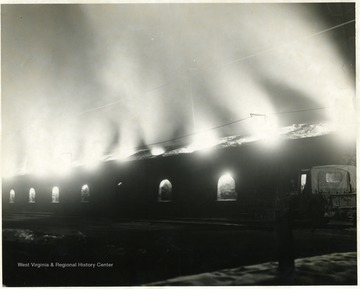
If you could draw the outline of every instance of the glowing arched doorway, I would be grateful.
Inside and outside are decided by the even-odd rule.
[[[52,203],[59,203],[59,188],[55,186],[54,188],[53,186],[52,193]]]
[[[165,179],[163,180],[162,180],[159,186],[159,191],[158,200],[161,202],[171,202],[172,200],[172,185],[170,181],[166,179]]]
[[[86,184],[82,186],[81,191],[81,202],[85,203],[89,202],[90,195],[89,186]]]
[[[236,201],[238,196],[237,197],[237,193],[235,189],[235,181],[230,174],[226,174],[222,176],[221,176],[218,182],[217,193],[217,200],[220,201]]]
[[[9,199],[9,203],[15,203],[15,191],[12,189],[10,192]]]
[[[29,191],[29,203],[35,203],[36,195],[35,189],[33,188],[32,187]]]

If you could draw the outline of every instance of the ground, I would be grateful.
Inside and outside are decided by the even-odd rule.
[[[293,230],[294,251],[296,271],[280,279],[277,270],[278,251],[279,247],[276,231],[272,227],[259,224],[220,223],[193,221],[174,222],[174,220],[152,221],[119,220],[106,218],[100,218],[61,216],[35,214],[31,215],[14,214],[3,217],[3,281],[5,286],[114,286],[159,284],[160,285],[256,285],[267,284],[280,285],[289,284],[305,285],[314,284],[351,285],[356,284],[356,229],[344,224],[332,224],[316,229],[298,227]],[[101,263],[113,264],[109,267],[46,267],[37,268],[33,263],[49,264],[56,263]],[[29,267],[19,267],[20,263],[29,263]]]
[[[337,284],[348,285],[352,285],[356,284],[357,269],[357,257],[356,252],[349,252],[345,253],[336,253],[319,256],[309,257],[295,260],[295,271],[290,275],[283,277],[279,277],[277,263],[271,262],[216,271],[202,274],[179,277],[159,282],[155,282],[148,285],[155,286],[228,286],[253,285],[332,285]]]

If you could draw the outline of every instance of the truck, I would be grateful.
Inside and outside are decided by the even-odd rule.
[[[290,195],[290,208],[294,218],[307,219],[317,222],[326,222],[332,220],[337,220],[351,222],[356,225],[356,166],[348,165],[325,165],[321,166],[315,166],[309,169],[301,169],[298,176],[298,187],[296,191]]]

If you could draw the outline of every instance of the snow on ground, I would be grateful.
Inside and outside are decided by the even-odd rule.
[[[334,253],[325,255],[303,258],[295,260],[295,271],[289,276],[280,278],[277,269],[277,262],[271,262],[260,264],[240,267],[195,275],[183,276],[159,282],[152,283],[147,285],[154,286],[217,286],[252,285],[355,285],[357,282],[357,259],[356,252],[348,252],[346,253]]]

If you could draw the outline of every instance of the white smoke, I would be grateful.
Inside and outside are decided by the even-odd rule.
[[[276,115],[275,112],[330,106],[319,119],[345,125],[353,120],[353,100],[355,92],[353,78],[346,66],[344,57],[334,40],[334,35],[339,39],[343,32],[340,28],[328,29],[333,23],[324,22],[311,4],[191,4],[119,4],[115,5],[27,5],[3,7],[3,24],[3,170],[10,173],[21,170],[37,172],[56,171],[65,156],[71,162],[86,163],[102,159],[111,154],[120,158],[134,152],[138,146],[174,138],[180,135],[203,130],[246,117],[252,113],[265,114],[268,121],[264,127],[263,118],[254,118],[213,132],[212,138],[233,134],[259,134],[268,126],[273,130],[294,123],[305,123],[309,114]],[[341,39],[346,42],[345,34]]]

